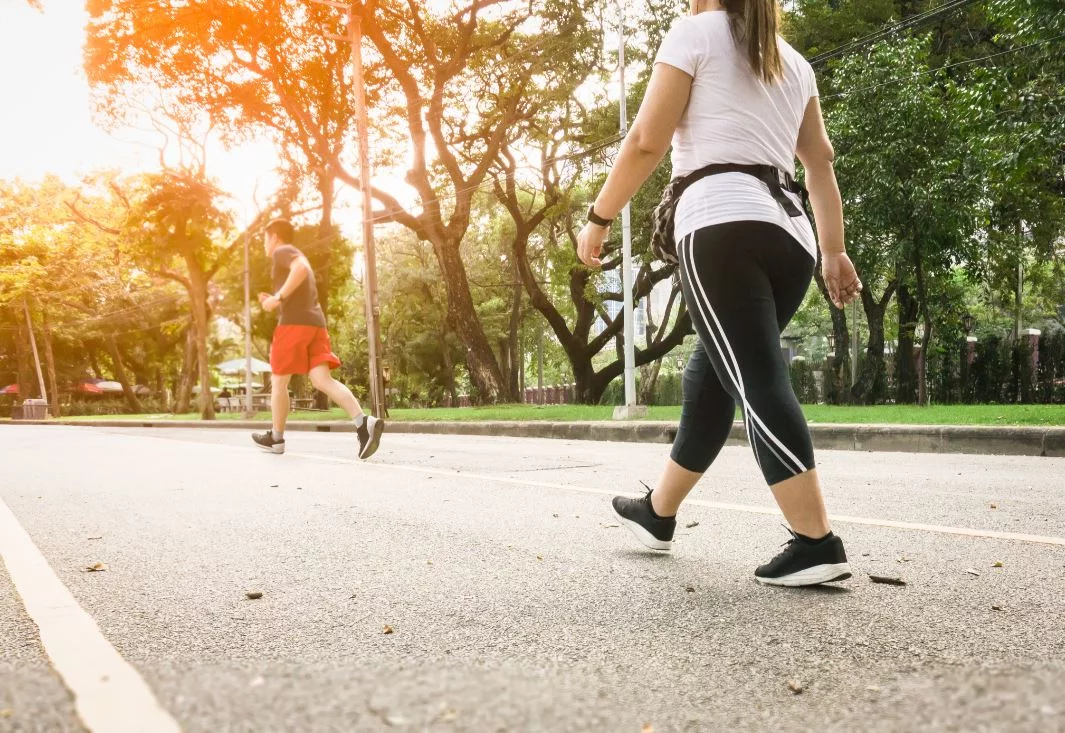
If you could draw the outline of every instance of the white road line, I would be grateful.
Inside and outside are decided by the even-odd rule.
[[[75,709],[86,728],[93,733],[180,733],[180,726],[159,704],[151,690],[133,667],[125,661],[103,635],[95,622],[80,606],[54,572],[5,502],[0,497],[0,556],[29,616],[37,624],[41,641],[56,670],[74,697]]]
[[[503,483],[613,496],[623,492],[616,490],[515,478],[490,474],[472,473],[439,468],[362,461],[353,459],[304,453],[290,452],[286,455],[314,460],[348,464],[360,464],[369,467]],[[834,522],[984,538],[988,538],[1049,545],[1065,546],[1065,538],[959,527],[840,515],[829,515],[829,519]],[[778,508],[691,499],[687,499],[684,504],[729,511],[781,516]]]

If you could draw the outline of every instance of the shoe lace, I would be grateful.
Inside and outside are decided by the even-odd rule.
[[[796,533],[790,528],[785,525],[782,525],[791,536],[783,543],[781,545],[784,549],[779,552],[772,560],[774,561],[788,554],[791,550],[793,546],[798,540]]]

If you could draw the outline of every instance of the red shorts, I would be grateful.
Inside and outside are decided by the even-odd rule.
[[[342,364],[337,356],[332,352],[328,333],[325,328],[306,325],[278,325],[274,332],[270,352],[271,373],[279,375],[308,374],[310,370],[321,364],[327,364],[331,370],[337,368]]]

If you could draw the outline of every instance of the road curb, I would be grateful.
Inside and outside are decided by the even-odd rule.
[[[954,453],[1065,457],[1065,427],[1021,426],[1017,427],[867,424],[810,424],[815,447],[819,449],[887,452]],[[677,431],[677,423],[657,421],[627,421],[609,422],[491,421],[475,422],[389,421],[386,432],[398,433],[518,437],[625,442],[672,443]],[[267,421],[131,420],[12,421],[0,421],[0,425],[59,425],[97,427],[248,429],[262,429],[271,427]],[[346,421],[293,421],[286,428],[291,431],[354,432],[354,425]],[[745,445],[747,441],[742,422],[735,422],[728,443],[732,445]]]

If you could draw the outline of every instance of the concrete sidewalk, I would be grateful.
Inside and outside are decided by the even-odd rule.
[[[1065,426],[964,426],[876,424],[810,424],[816,449],[929,453],[957,453],[1065,457]],[[501,436],[577,440],[672,443],[677,429],[676,423],[657,421],[597,421],[593,422],[507,421],[388,421],[386,431],[394,433]],[[135,420],[86,420],[56,421],[0,421],[0,425],[65,425],[99,427],[266,429],[271,426],[267,421]],[[287,430],[327,432],[354,432],[354,425],[345,421],[293,421],[288,424]],[[735,422],[728,444],[747,444],[742,422]]]

